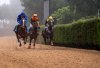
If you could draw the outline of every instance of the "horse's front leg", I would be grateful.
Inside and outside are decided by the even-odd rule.
[[[35,47],[36,39],[34,39],[33,47]]]
[[[26,43],[26,37],[22,40],[24,40],[24,46]]]
[[[50,39],[50,45],[53,45],[53,36],[51,36]]]
[[[53,45],[53,41],[51,39],[50,44],[51,45]]]
[[[46,46],[46,37],[44,37],[44,42]]]
[[[30,40],[28,48],[29,50],[31,47],[32,38],[30,36]]]
[[[37,39],[37,36],[35,36],[34,39],[33,47],[35,48],[35,44]]]
[[[20,48],[22,45],[20,40],[18,38],[19,46]]]
[[[19,42],[19,47],[23,46],[22,45],[20,40],[18,39],[20,39],[16,33],[18,44]]]
[[[30,44],[28,45],[31,45],[32,39],[30,36]]]
[[[20,41],[19,47],[23,46],[22,45]]]
[[[19,45],[20,48],[22,45],[20,40],[18,39],[17,38]]]
[[[44,40],[45,46],[46,44],[46,34],[43,34],[42,32],[42,36]]]

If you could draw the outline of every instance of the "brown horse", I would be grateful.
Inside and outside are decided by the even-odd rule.
[[[31,27],[29,30],[29,36],[30,40],[29,47],[28,46],[29,50],[31,47],[31,43],[34,38],[33,46],[35,47],[36,39],[37,41],[38,31],[38,27]]]
[[[27,30],[26,32],[27,27],[25,25],[25,20],[23,20],[22,23],[22,25],[18,25],[17,28],[17,32],[15,32],[17,39],[20,44],[19,43],[20,48],[22,46],[21,42],[21,38],[23,40],[24,44],[26,44],[27,36]]]

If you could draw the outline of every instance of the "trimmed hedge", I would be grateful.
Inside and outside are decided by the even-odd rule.
[[[60,44],[70,44],[74,45],[72,44],[79,45],[100,45],[100,19],[92,18],[93,19],[81,20],[80,20],[76,22],[69,24],[58,25],[54,27],[54,42]]]

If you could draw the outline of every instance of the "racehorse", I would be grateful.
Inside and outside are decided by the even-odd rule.
[[[48,25],[49,25],[49,26],[45,28],[42,32],[42,35],[44,39],[45,44],[47,44],[47,41],[49,38],[50,42],[49,40],[50,45],[53,45],[53,30],[54,22],[50,21]]]
[[[28,35],[30,39],[29,42],[30,40],[29,45],[28,49],[29,48],[31,48],[31,44],[33,39],[34,39],[33,46],[35,47],[36,40],[37,40],[38,33],[39,29],[38,31],[38,26],[35,26],[35,28],[32,24],[32,26],[29,30],[29,35]],[[37,24],[37,22],[34,22],[34,24]]]
[[[25,25],[25,20],[23,18],[22,23],[22,25],[18,25],[17,28],[17,32],[15,32],[18,42],[20,43],[19,46],[20,48],[22,46],[21,42],[21,38],[23,40],[24,44],[26,44],[27,38],[27,30],[26,32],[27,27]]]

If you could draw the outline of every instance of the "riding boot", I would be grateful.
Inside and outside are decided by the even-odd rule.
[[[17,32],[17,26],[19,25],[16,25],[13,31],[16,32]]]
[[[39,36],[39,29],[41,29],[37,27],[37,33]]]
[[[18,28],[19,30],[20,25],[17,25],[16,28],[16,33],[18,33]]]
[[[16,25],[13,30],[15,33],[16,31]]]
[[[32,29],[32,26],[29,30],[29,33],[32,34],[33,27]]]

